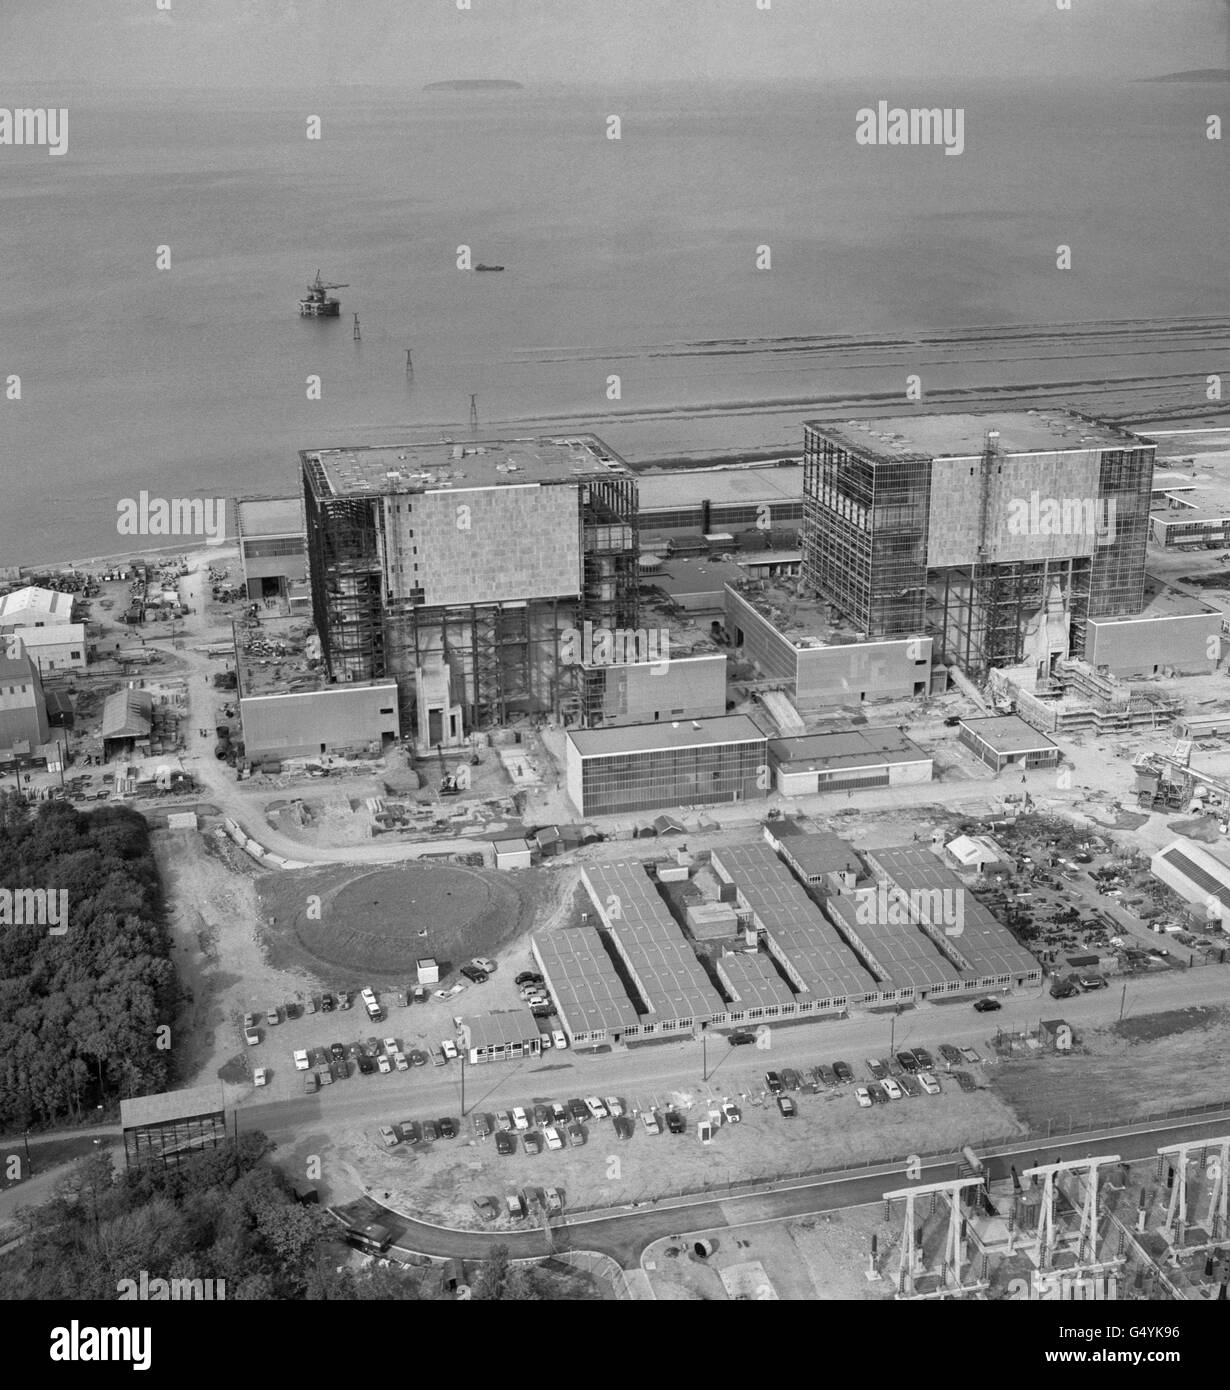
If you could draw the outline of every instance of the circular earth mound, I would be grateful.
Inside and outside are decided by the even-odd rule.
[[[369,974],[411,975],[417,959],[433,956],[442,968],[491,951],[516,928],[520,905],[517,893],[493,874],[459,866],[416,864],[358,874],[319,897],[319,909],[310,899],[296,915],[294,931],[302,946],[320,961]]]

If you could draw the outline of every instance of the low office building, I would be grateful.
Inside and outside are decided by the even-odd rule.
[[[222,1085],[216,1082],[190,1089],[120,1100],[120,1116],[127,1168],[147,1164],[160,1164],[165,1167],[176,1166],[204,1150],[221,1147],[229,1142]]]
[[[1159,493],[1155,474],[1149,519],[1149,541],[1164,549],[1189,548],[1222,548],[1230,543],[1230,509],[1221,497],[1186,484],[1178,488],[1165,488]]]
[[[41,674],[85,669],[88,661],[85,624],[81,623],[59,623],[41,627],[18,627],[11,630],[10,637],[21,642],[23,648],[32,658]]]
[[[1184,837],[1179,837],[1152,856],[1150,866],[1154,877],[1171,888],[1198,911],[1207,928],[1219,923],[1223,930],[1230,930],[1230,866],[1206,848]]]
[[[1016,715],[961,720],[958,739],[990,768],[997,772],[1007,769],[1024,770],[1058,765],[1062,752],[1055,743]]]
[[[496,869],[503,870],[527,868],[532,867],[532,849],[530,844],[525,838],[508,838],[493,842]]]
[[[531,940],[532,953],[558,1011],[562,1027],[573,1046],[586,1047],[621,1041],[626,1032],[639,1030],[640,1017],[626,990],[598,931],[589,927],[580,927],[534,936]]]
[[[932,638],[920,635],[864,641],[851,628],[831,624],[829,607],[793,589],[759,582],[725,586],[724,613],[727,636],[765,679],[780,679],[801,711],[860,704],[879,699],[894,700],[923,697],[932,691]],[[937,690],[942,690],[945,674],[939,669],[934,676]]]
[[[795,994],[779,974],[768,954],[753,951],[722,954],[715,962],[716,973],[731,1003],[731,1010],[741,1015],[741,1022],[755,1022],[789,1016],[794,1013]]]
[[[767,747],[778,793],[786,797],[810,795],[822,792],[931,782],[933,775],[933,759],[895,727],[882,727],[770,740]]]
[[[464,1017],[458,1029],[469,1063],[476,1064],[539,1056],[541,1052],[541,1034],[536,1020],[528,1008],[516,1008],[491,1013]]]
[[[838,875],[844,884],[851,887],[863,870],[859,857],[851,844],[829,831],[808,829],[787,817],[765,825],[762,830],[763,838],[792,870],[800,882],[823,891],[831,882],[831,876]]]
[[[621,814],[682,805],[706,805],[764,797],[767,790],[767,739],[747,716],[737,716],[566,733],[565,773],[567,792],[582,816]]]

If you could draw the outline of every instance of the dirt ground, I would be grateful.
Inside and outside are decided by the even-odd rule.
[[[893,1297],[892,1271],[900,1238],[900,1227],[886,1225],[882,1219],[882,1203],[793,1220],[725,1229],[709,1237],[716,1247],[705,1259],[696,1258],[693,1241],[658,1241],[646,1251],[642,1263],[657,1299],[669,1301],[714,1301],[774,1298],[791,1301],[834,1300],[882,1301]],[[889,1272],[873,1282],[866,1278],[873,1235],[877,1241],[877,1268]]]
[[[1192,1009],[1157,1015],[1077,1036],[1078,1049],[1069,1056],[1046,1053],[1027,1061],[1009,1061],[993,1069],[992,1086],[996,1094],[1027,1124],[1044,1129],[1053,1117],[1058,1131],[1073,1119],[1079,1123],[1106,1115],[1108,1123],[1124,1123],[1145,1114],[1230,1096],[1230,1010]],[[1056,1017],[1062,1017],[1062,1004],[1057,1005]]]
[[[638,1119],[635,1138],[619,1141],[609,1119],[584,1125],[586,1145],[531,1155],[519,1144],[515,1155],[498,1156],[493,1138],[476,1139],[468,1118],[458,1139],[412,1148],[404,1143],[391,1150],[382,1145],[377,1126],[352,1127],[338,1134],[334,1163],[363,1178],[373,1192],[388,1193],[395,1208],[451,1226],[478,1228],[481,1224],[469,1204],[474,1196],[493,1195],[502,1204],[505,1191],[529,1185],[560,1188],[569,1211],[643,1202],[687,1190],[719,1194],[725,1184],[943,1149],[954,1150],[974,1140],[1014,1136],[1023,1129],[988,1089],[966,1094],[952,1084],[938,1097],[920,1097],[869,1110],[859,1109],[849,1088],[818,1096],[798,1095],[798,1117],[785,1119],[758,1094],[741,1100],[742,1121],[721,1126],[708,1147],[698,1143],[695,1125],[710,1109],[708,1098],[696,1092],[656,1097],[660,1105],[675,1104],[689,1124],[684,1135],[650,1134]],[[436,1117],[416,1114],[411,1106],[408,1114],[388,1114],[387,1123]],[[648,1098],[624,1097],[628,1113],[648,1107]],[[526,1096],[524,1105],[570,1096]],[[495,1229],[509,1225],[503,1217]]]

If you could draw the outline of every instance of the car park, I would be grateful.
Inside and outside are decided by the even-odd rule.
[[[848,1084],[854,1082],[854,1074],[852,1069],[848,1063],[844,1061],[838,1060],[833,1063],[833,1070],[839,1083],[844,1084]]]
[[[783,1068],[780,1074],[783,1087],[787,1090],[799,1090],[802,1083],[800,1075],[796,1070],[789,1068]]]
[[[529,1131],[523,1134],[522,1139],[523,1147],[526,1153],[533,1155],[537,1155],[541,1154],[543,1146],[542,1138],[537,1131]]]
[[[736,1030],[728,1034],[727,1038],[729,1045],[734,1046],[754,1044],[756,1040],[755,1033],[749,1030]]]
[[[977,1090],[977,1085],[972,1076],[963,1070],[959,1070],[952,1073],[963,1092],[972,1092]]]
[[[873,1102],[867,1088],[863,1087],[858,1087],[855,1091],[855,1097],[859,1106],[865,1108],[870,1108]]]
[[[721,1109],[723,1116],[728,1123],[737,1123],[741,1122],[742,1116],[740,1108],[736,1104],[728,1100],[722,1102]]]
[[[441,1041],[440,1048],[446,1060],[456,1060],[459,1056],[459,1052],[457,1046],[450,1040],[446,1039]]]
[[[913,1052],[907,1049],[899,1051],[895,1054],[895,1060],[900,1070],[911,1073],[916,1073],[920,1068]]]
[[[578,1123],[573,1123],[568,1126],[568,1135],[570,1144],[575,1147],[584,1146],[587,1141],[587,1133],[583,1125]]]
[[[472,1204],[476,1212],[481,1219],[488,1222],[497,1220],[499,1213],[499,1208],[495,1199],[488,1196],[483,1196],[472,1199]]]
[[[393,1064],[391,1058],[386,1055],[380,1055],[377,1060],[377,1067],[380,1074],[390,1074],[393,1070]]]
[[[1002,1005],[1000,1001],[992,997],[985,997],[976,1001],[973,1006],[976,1011],[983,1012],[997,1011],[1001,1009]]]
[[[600,1098],[596,1097],[585,1097],[585,1103],[589,1118],[596,1121],[606,1118],[608,1114],[605,1104]]]
[[[400,1141],[392,1126],[383,1126],[380,1131],[381,1138],[386,1147],[395,1147]]]
[[[613,1126],[617,1137],[621,1140],[630,1140],[635,1132],[635,1127],[631,1118],[625,1115],[613,1116]]]
[[[885,1076],[878,1084],[890,1100],[899,1100],[903,1098],[903,1092],[897,1082],[890,1077]]]
[[[500,1130],[495,1136],[497,1154],[504,1156],[514,1155],[516,1151],[516,1143],[513,1135]]]
[[[888,1069],[884,1062],[879,1059],[872,1058],[866,1060],[865,1064],[873,1080],[881,1080],[888,1075]]]
[[[269,1075],[269,1069],[264,1067],[256,1067],[252,1076],[255,1087],[263,1087],[268,1083]]]
[[[524,1131],[529,1129],[529,1121],[526,1110],[521,1107],[515,1107],[512,1111],[513,1128],[519,1131]]]
[[[553,1044],[556,1049],[566,1049],[569,1045],[567,1036],[562,1029],[554,1029],[551,1035]]]
[[[449,1117],[442,1117],[437,1124],[441,1138],[446,1140],[456,1138],[458,1133],[457,1121]]]
[[[928,1095],[940,1094],[941,1089],[938,1081],[932,1073],[928,1072],[923,1072],[918,1075],[917,1079],[918,1083]]]
[[[940,1055],[947,1064],[954,1064],[958,1063],[962,1060],[960,1050],[952,1045],[946,1043],[939,1046]]]
[[[895,1079],[898,1085],[907,1097],[917,1098],[923,1094],[923,1089],[914,1075],[907,1073],[902,1073]]]
[[[472,1127],[476,1138],[484,1138],[489,1136],[493,1130],[490,1118],[482,1112],[475,1112],[472,1116]]]
[[[545,1208],[548,1215],[558,1215],[562,1213],[563,1207],[562,1197],[558,1189],[549,1186],[544,1192]]]
[[[304,1077],[304,1091],[308,1094],[315,1094],[319,1087],[319,1079],[317,1075],[314,1071],[308,1071]]]
[[[651,1134],[656,1135],[661,1133],[661,1124],[655,1111],[651,1109],[647,1109],[641,1112],[642,1123],[647,1132]]]
[[[418,1049],[414,1049],[407,1055],[412,1067],[421,1067],[427,1065],[428,1061],[428,1057],[426,1053]]]
[[[260,1032],[255,1028],[248,1028],[244,1030],[244,1040],[246,1045],[251,1046],[259,1045],[261,1041]]]
[[[543,1134],[548,1150],[555,1151],[564,1148],[563,1140],[558,1131],[553,1125],[547,1125],[543,1130]]]
[[[765,1073],[765,1084],[771,1094],[779,1096],[783,1093],[784,1089],[780,1075],[775,1071],[769,1071]]]
[[[672,1109],[667,1111],[665,1115],[665,1120],[668,1132],[673,1135],[683,1134],[686,1130],[686,1124],[682,1116],[676,1111]]]
[[[567,1108],[569,1116],[573,1121],[583,1121],[591,1118],[590,1112],[584,1101],[578,1098],[570,1098],[567,1102]]]
[[[914,1056],[918,1064],[920,1070],[930,1071],[934,1066],[934,1060],[930,1052],[923,1048],[913,1048]]]
[[[797,1107],[792,1098],[783,1094],[776,1097],[777,1105],[783,1117],[794,1117],[797,1113]]]

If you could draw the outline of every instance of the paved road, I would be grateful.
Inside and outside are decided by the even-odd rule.
[[[638,1267],[641,1252],[655,1240],[759,1222],[806,1216],[880,1201],[885,1192],[909,1185],[900,1165],[881,1165],[772,1191],[587,1219],[554,1228],[550,1244],[542,1230],[493,1233],[452,1231],[390,1213],[380,1218],[394,1233],[394,1244],[405,1251],[442,1257],[484,1259],[494,1244],[505,1244],[517,1259],[546,1255],[555,1250],[593,1250],[614,1257],[626,1270]],[[1089,1135],[1052,1142],[1027,1141],[980,1153],[993,1180],[1008,1176],[1011,1165],[1020,1171],[1036,1163],[1114,1153],[1127,1160],[1152,1156],[1159,1147],[1185,1139],[1211,1138],[1226,1133],[1230,1112],[1219,1117],[1131,1128],[1100,1136]],[[918,1179],[919,1184],[955,1177],[958,1154],[925,1165]]]

